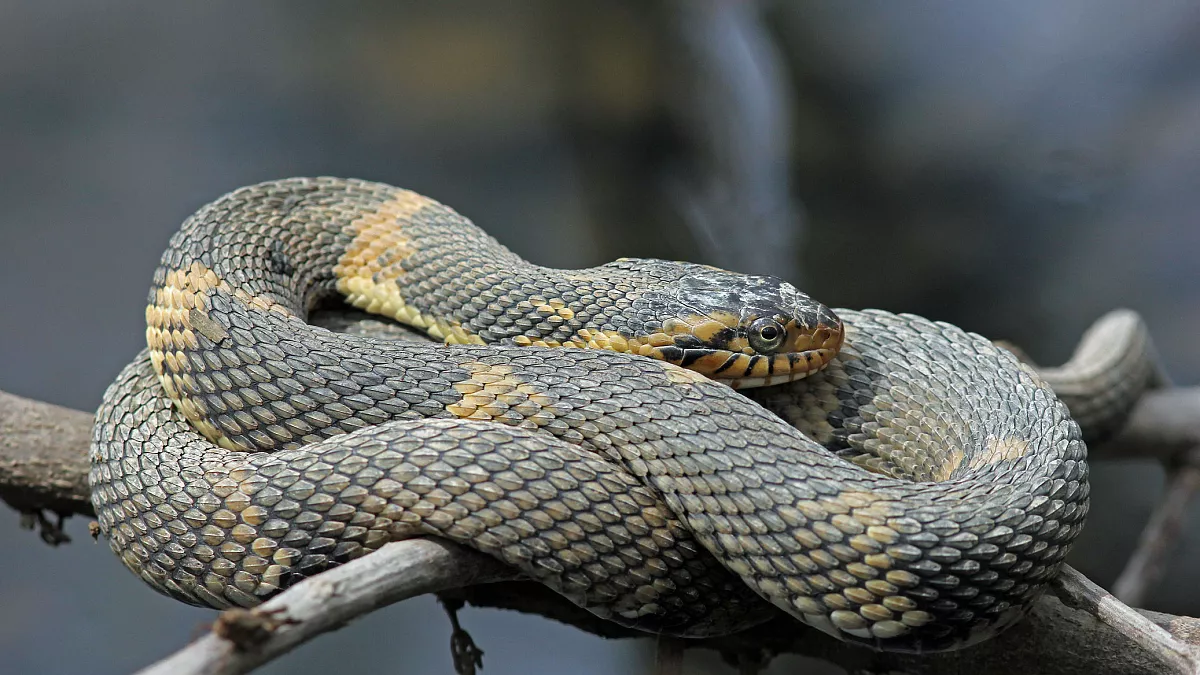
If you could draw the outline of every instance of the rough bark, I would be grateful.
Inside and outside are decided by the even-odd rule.
[[[980,675],[1010,675],[1014,673],[1053,673],[1061,675],[1125,675],[1131,673],[1196,673],[1200,657],[1200,619],[1131,610],[1068,568],[1055,591],[1038,599],[1027,618],[997,638],[972,648],[943,654],[913,655],[879,653],[843,643],[782,616],[765,625],[737,635],[701,640],[673,640],[667,653],[676,657],[681,648],[714,650],[733,663],[763,662],[780,653],[800,654],[833,663],[852,673],[918,672],[932,675],[971,672]],[[419,594],[457,586],[465,589],[451,595],[478,604],[541,614],[611,638],[638,636],[635,632],[601,621],[536,584],[525,582],[485,583],[509,576],[494,561],[466,548],[429,540],[411,540],[390,544],[377,552],[305,581],[253,611],[237,610],[211,633],[144,671],[143,675],[242,674],[308,640],[378,607]],[[677,657],[666,662],[667,669],[678,664]]]
[[[92,515],[87,478],[88,472],[88,449],[93,418],[90,414],[24,398],[0,391],[0,498],[22,512],[50,511],[55,513]]]

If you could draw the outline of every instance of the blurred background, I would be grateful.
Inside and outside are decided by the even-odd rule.
[[[915,312],[1020,344],[1041,364],[1062,361],[1086,325],[1112,307],[1133,307],[1147,318],[1173,380],[1194,385],[1200,375],[1200,227],[1200,6],[1185,2],[1134,3],[1100,0],[922,3],[701,0],[560,3],[552,0],[338,3],[300,1],[183,3],[0,2],[0,389],[90,411],[122,365],[144,345],[144,297],[160,252],[181,221],[200,205],[239,185],[293,175],[357,176],[411,188],[454,206],[530,261],[564,267],[598,264],[622,255],[682,258],[789,277],[829,305]],[[26,674],[130,672],[180,647],[215,616],[152,593],[87,536],[84,518],[68,523],[74,543],[53,550],[19,527],[19,515],[0,507],[0,671]],[[340,672],[449,673],[449,625],[430,598],[391,607],[272,664],[261,672],[294,675]],[[608,642],[546,620],[493,610],[466,609],[461,619],[485,653],[486,673],[648,673],[654,648],[650,640]],[[1162,471],[1153,463],[1123,462],[1095,466],[1093,516],[1071,562],[1102,585],[1115,579],[1163,485]],[[1146,606],[1166,612],[1200,614],[1200,530],[1195,519]],[[733,673],[713,654],[689,653],[688,673]],[[813,665],[793,657],[777,659],[769,673],[793,672]]]

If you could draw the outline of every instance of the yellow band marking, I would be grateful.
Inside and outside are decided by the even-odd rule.
[[[693,315],[685,317],[673,318],[666,320],[663,325],[663,331],[670,338],[676,335],[686,334],[693,335],[706,343],[711,344],[719,333],[725,330],[738,327],[743,319],[739,316],[728,312],[714,312],[709,315]]]
[[[525,381],[515,374],[514,367],[507,365],[492,365],[476,362],[469,362],[461,365],[469,372],[470,377],[453,385],[462,396],[462,401],[447,406],[447,411],[461,419],[491,420],[513,411],[525,421],[520,426],[541,426],[554,418],[553,414],[543,409],[557,401],[555,396],[545,394],[543,388]]]
[[[187,269],[168,271],[163,283],[155,292],[155,301],[146,307],[147,338],[152,364],[168,396],[196,430],[210,440],[229,450],[242,450],[209,421],[203,401],[190,395],[199,389],[191,373],[192,365],[185,352],[200,349],[199,335],[218,345],[229,336],[228,330],[208,315],[207,306],[209,294],[218,291],[227,293],[247,306],[288,316],[294,316],[287,308],[268,299],[252,295],[241,289],[233,289],[210,269],[194,261]]]
[[[934,481],[940,482],[949,480],[954,473],[961,466],[965,456],[963,451],[958,448],[954,448],[949,452],[947,458],[935,470],[932,477]]]
[[[979,468],[996,464],[1005,461],[1015,460],[1024,456],[1029,451],[1029,442],[1023,439],[1010,437],[1003,438],[987,437],[984,452],[972,458],[969,464],[970,468]]]
[[[967,459],[963,450],[956,448],[950,451],[945,461],[936,469],[932,478],[936,481],[942,481],[949,480],[964,464],[969,469],[980,469],[1006,461],[1015,460],[1024,456],[1029,451],[1029,442],[1023,439],[1010,437],[1003,438],[988,437],[982,450]]]
[[[442,208],[438,202],[410,191],[396,190],[396,197],[352,222],[348,227],[356,235],[334,268],[338,289],[351,304],[371,313],[387,316],[424,331],[431,336],[451,344],[483,344],[483,339],[464,330],[460,323],[426,315],[406,303],[396,282],[405,273],[402,262],[415,252],[410,240],[404,233],[404,226],[414,215],[427,208]]]
[[[639,344],[636,339],[629,340],[618,331],[610,331],[580,328],[570,340],[580,346],[595,349],[601,349],[619,352],[628,352],[637,348]]]

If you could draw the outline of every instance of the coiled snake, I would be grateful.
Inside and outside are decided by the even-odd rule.
[[[1080,429],[1044,379],[1005,350],[948,324],[876,311],[837,310],[841,319],[784,282],[683,263],[631,259],[580,271],[545,269],[523,261],[448,208],[410,192],[362,180],[286,179],[239,189],[202,208],[175,234],[156,274],[147,309],[148,347],[106,392],[93,435],[91,483],[101,530],[125,565],[157,590],[187,603],[216,607],[251,606],[300,579],[404,537],[439,535],[495,556],[601,617],[650,631],[697,637],[748,628],[772,614],[767,602],[840,639],[898,651],[950,649],[983,639],[1015,620],[1057,570],[1088,511],[1088,474]],[[305,323],[309,309],[337,295],[453,344],[434,345],[336,333]],[[1131,394],[1105,401],[1106,421],[1128,409]],[[1091,368],[1086,377],[1109,376],[1115,369]],[[1122,357],[1131,371],[1144,361]]]

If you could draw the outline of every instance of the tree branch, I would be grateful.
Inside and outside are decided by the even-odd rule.
[[[1124,427],[1116,437],[1093,450],[1089,448],[1091,457],[1099,459],[1116,458],[1151,458],[1168,461],[1178,458],[1200,447],[1200,387],[1177,387],[1146,392],[1132,412]]]
[[[1187,455],[1187,461],[1168,468],[1167,486],[1141,534],[1137,548],[1113,586],[1114,594],[1124,602],[1140,605],[1150,586],[1160,578],[1166,557],[1173,549],[1183,529],[1185,511],[1200,487],[1200,452],[1194,452]]]
[[[141,671],[141,675],[230,675],[247,672],[321,634],[341,627],[356,618],[397,601],[457,586],[480,584],[513,578],[514,572],[495,559],[447,542],[424,539],[415,539],[388,544],[371,554],[308,579],[252,610],[229,610],[221,614],[210,632],[171,656]]]
[[[968,666],[977,675],[1010,674],[1016,672],[1051,672],[1071,675],[1139,672],[1197,674],[1200,620],[1132,610],[1067,567],[1055,589],[1070,601],[1066,604],[1050,593],[1035,602],[1029,617],[1002,635],[975,648],[943,654],[911,655],[877,653],[838,641],[783,616],[762,627],[737,635],[702,640],[672,641],[672,645],[715,650],[733,661],[760,661],[785,652],[820,658],[850,670],[920,672],[934,675],[964,672]],[[525,595],[524,590],[541,587],[530,582],[478,586],[512,576],[503,566],[482,554],[451,544],[421,538],[392,543],[376,552],[302,582],[254,610],[232,610],[223,614],[213,631],[172,656],[142,671],[142,675],[232,675],[246,672],[312,638],[392,602],[453,587],[481,590],[510,586],[497,597],[524,598],[519,602],[489,603],[541,614],[547,605],[566,604],[563,599],[547,592]],[[635,637],[635,632],[615,626],[604,634],[608,637]]]
[[[997,638],[965,651],[923,656],[879,654],[841,643],[782,616],[762,627],[739,635],[687,642],[690,647],[716,650],[736,661],[753,662],[781,653],[796,653],[823,659],[851,670],[872,669],[950,673],[969,667],[977,675],[1018,672],[1097,673],[1157,672],[1196,673],[1200,634],[1200,619],[1133,610],[1068,568],[1057,583],[1057,592],[1068,600],[1068,606],[1049,593],[1035,603],[1028,618]],[[241,673],[381,606],[420,594],[450,590],[452,596],[479,605],[536,613],[606,637],[633,637],[639,634],[596,618],[534,582],[487,583],[512,576],[488,556],[450,544],[426,539],[393,543],[372,554],[302,582],[254,610],[234,610],[221,615],[212,632],[146,672]],[[91,415],[0,392],[0,496],[25,513],[46,509],[57,513],[91,515],[87,483]],[[1125,429],[1110,446],[1098,448],[1096,457],[1178,457],[1159,448],[1200,446],[1200,387],[1149,393],[1138,406]]]
[[[64,515],[76,514],[93,515],[89,494],[88,477],[89,466],[88,454],[93,418],[90,414],[24,398],[0,391],[0,498],[18,510],[27,513],[45,510]]]
[[[1136,643],[1148,652],[1156,655],[1171,671],[1188,675],[1200,672],[1200,645],[1194,642],[1189,645],[1172,634],[1169,628],[1161,626],[1126,605],[1068,565],[1052,583],[1059,596],[1066,605],[1089,612],[1101,623]],[[1192,627],[1200,625],[1200,621],[1191,618]],[[1196,634],[1191,630],[1187,633],[1193,640]]]

